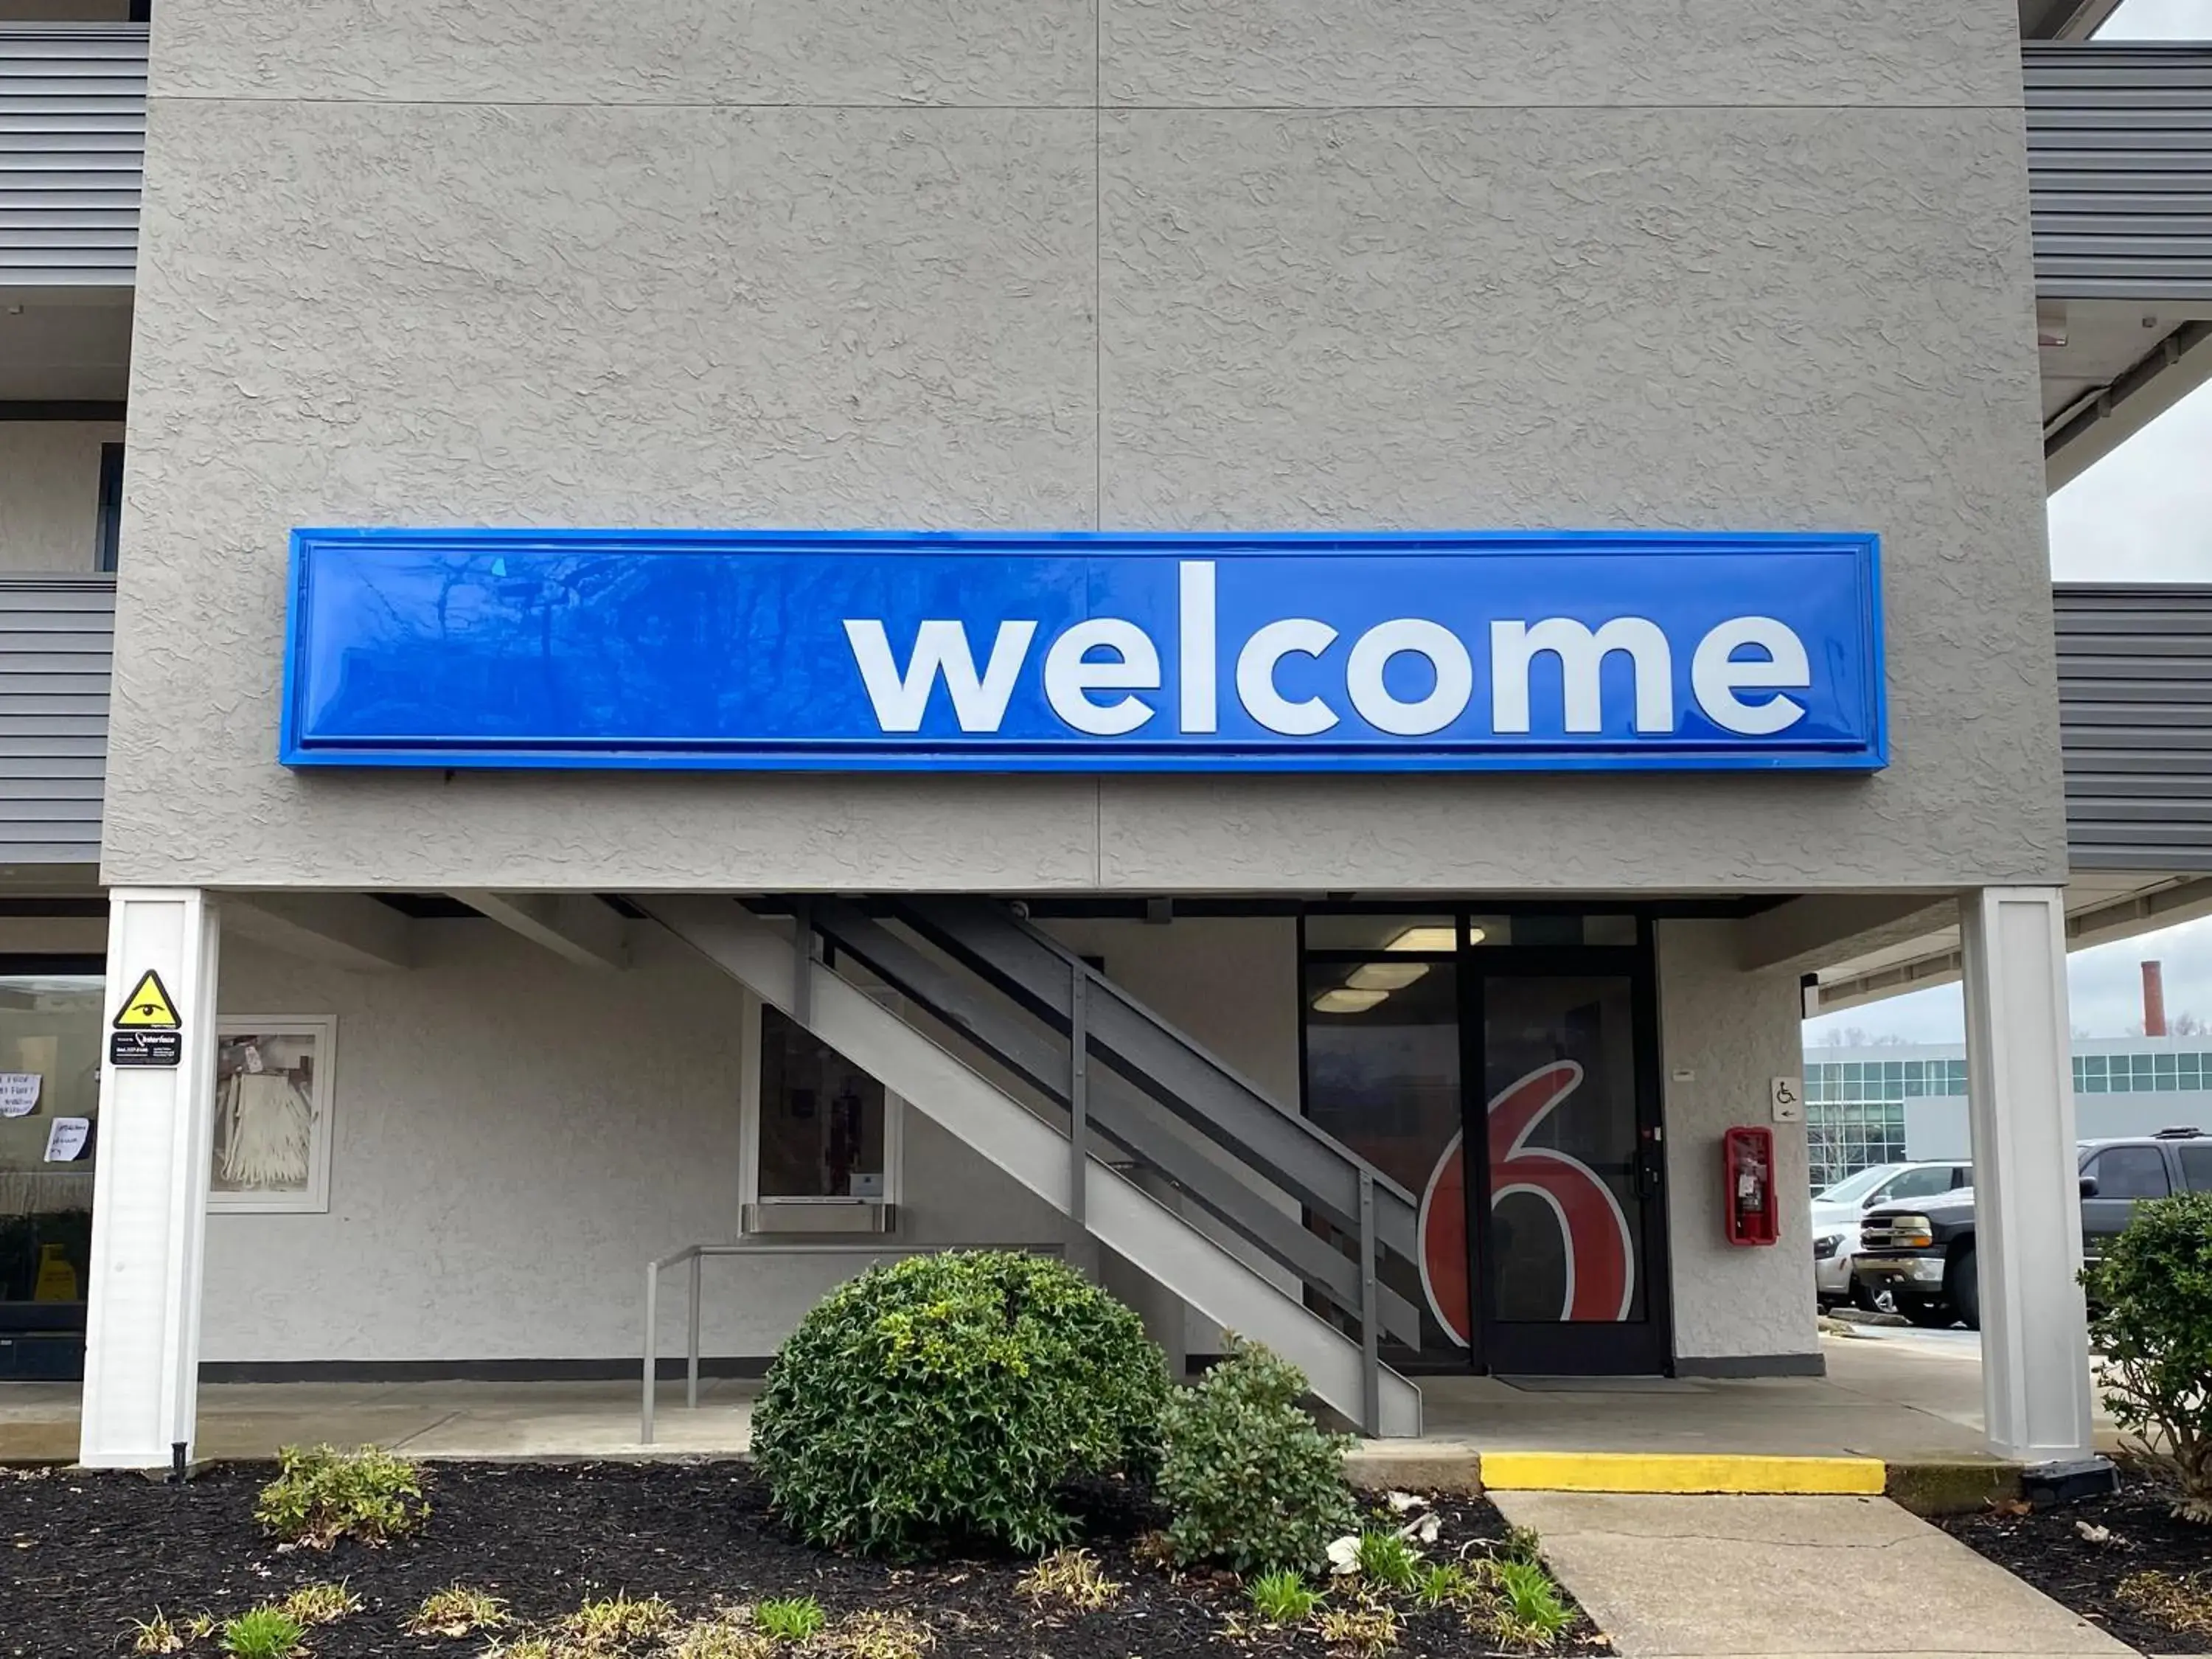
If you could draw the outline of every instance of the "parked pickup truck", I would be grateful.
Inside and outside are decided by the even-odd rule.
[[[1973,1189],[1968,1188],[1929,1199],[1881,1206],[1862,1218],[1853,1274],[1870,1296],[1890,1295],[1897,1310],[1916,1325],[1941,1328],[1957,1322],[1978,1329],[1979,1309]],[[2165,1129],[2154,1135],[2082,1142],[2078,1148],[2085,1259],[2098,1260],[2106,1240],[2126,1229],[2138,1202],[2183,1191],[2212,1191],[2212,1138],[2197,1127]]]

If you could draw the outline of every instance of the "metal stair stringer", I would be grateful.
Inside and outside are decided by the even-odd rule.
[[[635,899],[648,915],[722,970],[818,1037],[1065,1215],[1071,1212],[1072,1182],[1068,1140],[1028,1108],[817,960],[809,959],[803,984],[793,939],[727,899],[658,895]],[[1356,1424],[1365,1415],[1367,1362],[1361,1347],[1218,1241],[1095,1158],[1086,1160],[1084,1209],[1090,1233],[1207,1317],[1266,1344],[1304,1369],[1315,1395]],[[1378,1365],[1377,1426],[1383,1437],[1417,1437],[1422,1426],[1419,1389],[1387,1365]]]

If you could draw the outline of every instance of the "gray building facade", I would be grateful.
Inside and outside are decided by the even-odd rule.
[[[70,247],[22,290],[67,359],[8,370],[20,417],[124,422],[111,684],[100,741],[27,750],[99,781],[99,844],[8,865],[4,946],[58,1054],[72,975],[100,981],[106,1041],[175,1029],[180,1065],[104,1064],[83,1282],[87,1461],[167,1462],[199,1376],[629,1367],[638,1267],[698,1241],[866,1233],[900,1246],[1055,1243],[1136,1300],[1170,1352],[1205,1353],[1231,1320],[1298,1358],[1323,1399],[1373,1433],[1414,1432],[1424,1370],[1629,1370],[1733,1376],[1816,1370],[1802,1120],[1779,1110],[1810,975],[1844,984],[1944,952],[1968,981],[1977,1160],[2011,1170],[1984,1234],[2018,1293],[1988,1329],[1994,1376],[2047,1378],[1992,1409],[2001,1448],[2057,1455],[2087,1434],[2069,1240],[2039,1218],[2072,1197],[2063,971],[2070,866],[2043,506],[2056,375],[2090,346],[2038,344],[2052,295],[2032,236],[2021,12],[2008,0],[1349,6],[1324,0],[1039,0],[933,9],[878,3],[518,8],[159,0],[143,46],[143,184],[127,276]],[[763,531],[1856,532],[1879,537],[1886,765],[1820,769],[696,769],[286,764],[288,629],[302,625],[293,532],[309,527]],[[757,1364],[839,1268],[829,1259],[733,1266],[708,1318],[727,1364]],[[74,523],[84,473],[0,441],[0,530]],[[1730,1244],[1722,1132],[1769,1131],[1780,1244]],[[2142,917],[2205,902],[2187,851],[2127,878]],[[0,31],[9,51],[53,51],[59,29],[132,31],[90,15]],[[0,574],[67,564],[25,531]],[[88,105],[71,141],[99,155],[112,117]],[[100,367],[124,318],[128,380]]]

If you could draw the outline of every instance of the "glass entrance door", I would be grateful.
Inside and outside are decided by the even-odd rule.
[[[1653,987],[1645,930],[1631,916],[1314,915],[1307,917],[1303,987],[1306,1110],[1314,1120],[1419,1199],[1419,1264],[1386,1263],[1385,1280],[1423,1313],[1419,1346],[1385,1346],[1402,1367],[1541,1375],[1661,1373],[1668,1364],[1667,1300]]]
[[[1571,952],[1546,962],[1472,975],[1469,1023],[1480,1052],[1479,1097],[1484,1119],[1473,1212],[1482,1218],[1473,1255],[1481,1314],[1480,1348],[1486,1370],[1510,1375],[1658,1374],[1667,1364],[1658,1110],[1644,977],[1638,971],[1591,971]]]

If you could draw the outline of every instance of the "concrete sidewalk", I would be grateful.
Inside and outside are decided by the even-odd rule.
[[[1982,1443],[1979,1350],[1967,1333],[1884,1332],[1872,1338],[1826,1340],[1826,1377],[1748,1379],[1568,1379],[1522,1386],[1487,1376],[1423,1377],[1428,1432],[1422,1440],[1371,1443],[1361,1455],[1407,1472],[1382,1478],[1419,1483],[1422,1462],[1466,1470],[1471,1453],[1539,1451],[1717,1453],[1872,1458],[1892,1463],[1989,1462]],[[453,1458],[594,1458],[744,1453],[757,1382],[706,1379],[697,1411],[684,1409],[681,1382],[662,1382],[654,1446],[640,1445],[636,1381],[215,1383],[202,1388],[198,1455],[213,1458],[270,1457],[281,1444],[373,1442],[423,1456]],[[78,1391],[73,1384],[0,1384],[0,1461],[67,1461],[76,1454]],[[2113,1443],[2109,1424],[2100,1424],[2100,1444]]]
[[[2135,1651],[1940,1531],[1881,1498],[1729,1496],[1508,1492],[1492,1496],[1507,1519],[1538,1531],[1547,1561],[1626,1659],[1734,1659],[1741,1655],[1808,1659],[1944,1656],[1946,1659],[2037,1659],[2042,1656],[2126,1656]]]

